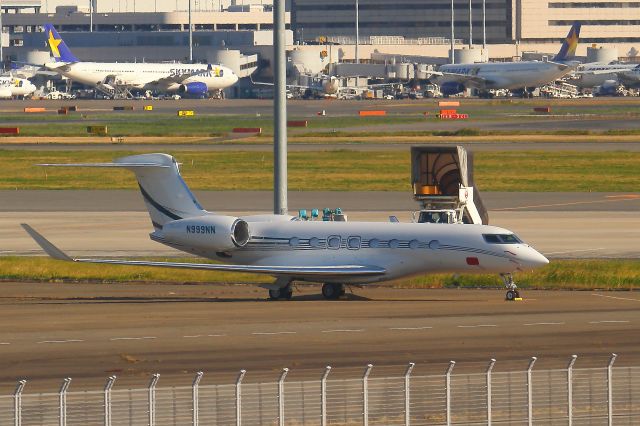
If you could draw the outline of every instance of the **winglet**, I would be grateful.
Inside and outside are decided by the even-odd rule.
[[[44,251],[51,257],[58,260],[70,261],[74,260],[65,253],[50,242],[43,236],[36,231],[29,225],[24,223],[20,225],[25,229],[25,230]]]

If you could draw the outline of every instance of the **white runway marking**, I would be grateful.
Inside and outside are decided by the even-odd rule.
[[[482,324],[480,325],[459,325],[456,327],[461,328],[472,328],[489,327],[497,327],[497,325],[491,324]]]
[[[532,323],[522,324],[525,326],[530,326],[547,325],[565,325],[565,323],[563,322],[540,322],[538,323]]]
[[[185,338],[194,338],[205,337],[202,335],[185,335],[181,337]]]
[[[0,342],[0,345],[9,345],[12,343],[6,342]]]
[[[592,294],[592,296],[595,296],[607,298],[620,300],[624,300],[640,302],[640,299],[628,298],[621,297],[611,296],[600,294]]]
[[[211,334],[207,335],[207,337],[224,337],[227,335],[225,334]]]
[[[598,324],[615,323],[628,323],[631,321],[623,320],[602,320],[600,321],[592,321],[588,323],[591,324]]]
[[[363,329],[337,329],[335,330],[324,330],[320,332],[325,333],[337,333],[358,332],[362,332],[365,330]]]
[[[84,342],[84,340],[74,339],[71,339],[67,340],[52,340],[40,341],[36,343],[38,344],[50,344],[65,343]]]
[[[543,254],[545,255],[555,255],[572,253],[596,251],[605,250],[605,248],[594,248],[590,249],[570,250],[565,251],[551,252],[547,252]]]
[[[283,331],[281,332],[254,332],[250,334],[255,335],[276,335],[291,334],[295,334],[298,332],[292,331]]]
[[[420,330],[431,329],[434,327],[426,326],[424,327],[405,327],[389,328],[389,330],[401,331]]]
[[[137,340],[152,339],[156,339],[156,337],[152,336],[146,336],[142,337],[122,337],[110,338],[109,341],[130,340]]]

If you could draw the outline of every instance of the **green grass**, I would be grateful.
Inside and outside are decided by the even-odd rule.
[[[481,152],[475,154],[475,173],[477,186],[484,191],[504,191],[631,192],[640,190],[640,152]],[[347,150],[288,153],[289,189],[295,191],[410,191],[410,155],[408,151],[360,152]],[[0,150],[0,189],[136,189],[135,180],[129,172],[120,170],[73,168],[45,168],[34,166],[39,163],[103,162],[132,153],[123,151],[101,152]],[[273,157],[271,153],[251,152],[183,152],[166,149],[182,163],[181,170],[190,188],[200,190],[272,190]]]
[[[227,134],[235,127],[261,127],[264,133],[269,134],[273,132],[273,119],[269,116],[243,115],[197,115],[193,117],[178,117],[172,114],[137,114],[129,115],[118,113],[102,114],[75,114],[64,116],[46,114],[35,116],[8,114],[0,116],[0,125],[14,124],[20,127],[20,136],[26,137],[63,136],[87,136],[86,127],[92,125],[106,125],[110,136],[215,136]],[[324,117],[309,119],[309,128],[339,128],[355,126],[377,126],[417,122],[424,121],[423,116],[416,114],[408,115],[392,115],[384,117],[371,117],[361,118],[356,116]]]
[[[46,282],[85,282],[108,283],[137,282],[190,283],[259,283],[270,282],[274,280],[270,276],[219,272],[179,270],[168,268],[134,267],[126,266],[81,264],[57,261],[42,257],[0,257],[0,280],[20,280]],[[530,273],[517,274],[516,280],[520,288],[539,289],[599,289],[622,290],[640,289],[640,260],[554,260],[547,266]],[[445,287],[490,288],[497,288],[501,286],[501,280],[495,275],[474,275],[456,276],[440,274],[417,277],[393,282],[393,286],[407,288],[441,288]],[[203,261],[203,259],[187,258],[177,259],[154,259],[173,261]]]

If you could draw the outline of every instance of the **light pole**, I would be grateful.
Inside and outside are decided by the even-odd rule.
[[[482,15],[483,13],[483,49],[486,49],[486,0],[483,0],[482,6],[483,10]]]
[[[288,213],[287,190],[287,143],[286,122],[287,118],[286,101],[286,63],[285,0],[274,0],[274,6],[273,10],[274,16],[274,118],[274,214],[284,215]]]
[[[356,32],[355,51],[355,63],[358,64],[359,62],[359,0],[355,0],[355,8],[356,28]]]
[[[472,0],[469,0],[469,47],[471,50],[473,43],[473,21],[472,10]]]
[[[193,63],[193,41],[192,20],[192,7],[191,9],[192,0],[188,0],[188,15],[189,37],[189,63]]]
[[[450,47],[450,60],[451,64],[455,64],[455,54],[454,56],[455,43],[454,39],[455,35],[455,26],[454,21],[455,17],[454,8],[454,0],[451,0],[451,26]]]

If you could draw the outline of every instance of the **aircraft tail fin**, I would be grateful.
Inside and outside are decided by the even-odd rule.
[[[553,60],[555,62],[561,62],[566,61],[572,59],[575,55],[579,40],[580,33],[581,27],[581,22],[576,21],[572,26],[566,38],[563,42],[560,50]]]
[[[53,25],[47,22],[44,27],[48,46],[56,62],[61,62],[70,63],[79,62],[79,59],[72,54],[70,50]]]
[[[133,172],[136,176],[140,190],[155,229],[162,229],[163,225],[171,221],[191,217],[203,216],[210,213],[203,209],[180,175],[178,164],[174,157],[167,154],[156,153],[136,155],[119,158],[110,163],[41,164],[43,166],[124,168]]]

